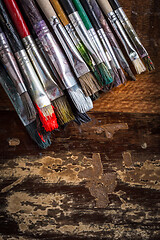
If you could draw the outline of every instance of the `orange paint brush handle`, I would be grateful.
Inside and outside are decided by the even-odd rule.
[[[68,25],[70,22],[68,18],[62,8],[58,0],[50,0],[51,3],[57,14],[57,15],[61,21],[64,26]]]

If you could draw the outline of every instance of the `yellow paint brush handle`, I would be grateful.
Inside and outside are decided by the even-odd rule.
[[[108,1],[109,0],[97,0],[97,1],[99,4],[101,8],[106,15],[114,10],[112,8],[111,6]]]
[[[56,12],[54,10],[50,2],[48,1],[50,0],[36,0],[38,4],[44,13],[48,20],[52,17],[54,17],[55,16],[56,18]]]
[[[63,10],[58,0],[50,0],[51,3],[57,14],[57,15],[61,21],[64,26],[68,25],[70,22],[67,16]]]

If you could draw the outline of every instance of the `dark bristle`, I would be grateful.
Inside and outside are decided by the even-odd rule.
[[[149,56],[145,56],[143,59],[143,61],[145,65],[149,72],[150,71],[156,70],[155,69],[155,68],[153,63],[150,57]]]
[[[27,124],[26,129],[30,136],[37,144],[40,148],[45,149],[51,145],[50,133],[46,133],[46,132],[41,133],[41,138],[40,135],[38,133],[37,128],[37,124],[36,120],[34,121],[28,125]],[[43,136],[43,141],[42,139]]]

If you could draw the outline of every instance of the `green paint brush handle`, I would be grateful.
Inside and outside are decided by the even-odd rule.
[[[74,4],[83,22],[87,30],[91,29],[92,28],[93,28],[91,23],[84,9],[79,0],[72,0],[72,1]]]

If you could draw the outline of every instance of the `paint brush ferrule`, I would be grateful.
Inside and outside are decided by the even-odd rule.
[[[31,95],[33,100],[37,104],[39,108],[42,108],[51,104],[49,99],[45,93],[37,75],[33,67],[25,50],[18,51],[20,52],[15,53],[17,60],[24,74],[26,81],[27,88]]]
[[[137,53],[132,46],[132,45],[129,40],[122,26],[114,12],[113,11],[109,13],[108,14],[108,18],[110,22],[120,39],[122,41],[127,53],[128,53],[129,56],[132,62],[140,57],[138,55]]]
[[[52,101],[57,98],[62,96],[63,94],[63,93],[54,80],[52,76],[52,74],[44,59],[40,53],[35,42],[31,36],[31,35],[28,36],[24,38],[23,37],[23,42],[29,55],[33,65],[42,84],[50,100]]]
[[[137,34],[134,29],[132,25],[122,8],[123,7],[121,7],[116,10],[115,11],[116,14],[121,23],[128,34],[130,38],[134,44],[137,49],[139,54],[140,54],[141,58],[143,58],[147,56],[148,56],[148,54],[146,50],[143,46],[139,39]]]
[[[50,18],[50,20],[49,20],[52,27],[62,46],[66,54],[75,73],[78,78],[84,75],[90,71],[86,64],[79,53],[69,36],[64,28],[59,21],[57,17],[53,16],[55,17]]]
[[[77,84],[76,80],[72,72],[67,60],[60,47],[58,43],[53,36],[49,30],[44,20],[42,20],[38,22],[33,26],[40,41],[42,42],[46,52],[47,52],[60,77],[60,78],[64,85],[66,89],[70,88]]]
[[[66,25],[65,28],[72,40],[76,47],[81,43],[81,41],[77,35],[71,23],[70,23]]]
[[[94,29],[95,28],[92,28],[88,30],[89,35],[94,43],[94,44],[96,47],[97,51],[98,51],[103,62],[105,62],[106,66],[107,64],[108,69],[111,69],[110,63],[109,62],[111,59],[108,55],[109,59],[108,59],[106,54],[102,46],[97,34]]]
[[[94,46],[93,40],[92,42],[91,40],[87,30],[84,25],[84,24],[77,11],[69,15],[69,18],[71,21],[78,34],[88,50],[91,54],[93,58],[97,65],[103,62],[99,54],[96,50]]]
[[[27,91],[17,64],[11,49],[9,44],[4,33],[0,33],[0,56],[1,60],[6,68],[11,78],[14,83],[17,90],[17,91],[20,95]]]
[[[97,31],[98,35],[102,42],[107,55],[108,52],[109,54],[110,59],[114,59],[113,60],[117,69],[121,69],[120,68],[119,62],[118,62],[116,57],[114,53],[110,43],[102,27],[101,29],[100,29]]]

